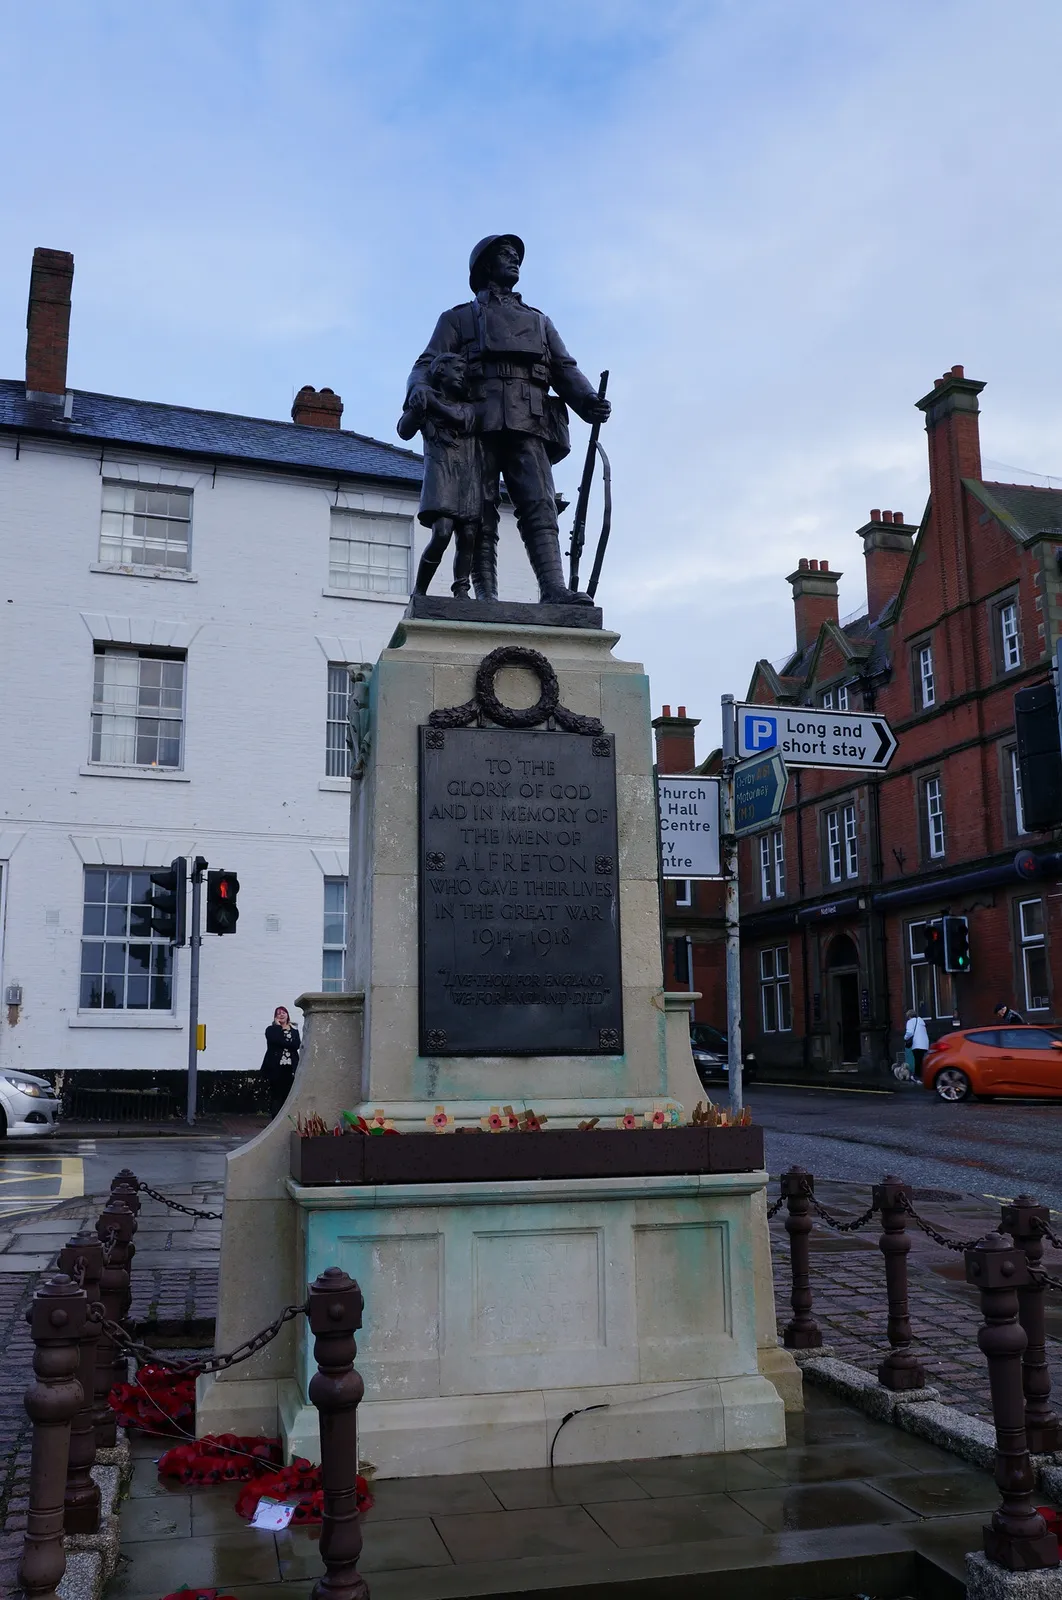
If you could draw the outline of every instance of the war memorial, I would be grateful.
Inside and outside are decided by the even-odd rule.
[[[578,590],[578,560],[598,431],[610,415],[605,391],[580,373],[549,319],[514,292],[525,247],[511,234],[482,240],[469,263],[472,300],[444,313],[410,375],[399,432],[422,437],[426,464],[420,518],[431,535],[407,612],[379,660],[352,676],[348,993],[301,995],[306,1044],[287,1106],[262,1134],[227,1157],[217,1345],[235,1347],[328,1266],[342,1266],[362,1287],[360,1450],[385,1478],[741,1450],[785,1443],[785,1407],[800,1408],[800,1373],[776,1339],[760,1133],[692,1118],[702,1092],[689,1049],[690,995],[662,987],[660,887],[648,682],[641,665],[621,659],[592,594]],[[197,1432],[282,1435],[287,1453],[317,1457],[317,1414],[309,1403],[310,1337],[289,1327],[254,1359],[199,1383]],[[565,575],[551,465],[568,452],[568,407],[593,429]],[[497,596],[498,505],[504,485],[541,593],[539,604],[515,604]],[[451,594],[428,592],[442,562],[453,555]],[[332,1134],[360,1116],[370,1132]],[[596,589],[607,529],[587,588]]]

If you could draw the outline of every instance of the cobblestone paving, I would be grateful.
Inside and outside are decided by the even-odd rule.
[[[911,1321],[916,1350],[925,1366],[927,1382],[939,1389],[941,1401],[983,1418],[991,1416],[986,1363],[975,1341],[981,1323],[977,1293],[966,1284],[962,1254],[941,1247],[912,1225],[909,1270]],[[886,1332],[887,1307],[883,1258],[877,1246],[881,1226],[875,1218],[858,1233],[841,1236],[816,1219],[811,1239],[811,1281],[814,1315],[826,1343],[837,1356],[873,1374],[888,1348]],[[984,1199],[915,1190],[914,1207],[940,1232],[951,1239],[970,1242],[999,1225],[999,1203]],[[771,1223],[773,1271],[780,1336],[790,1316],[791,1275],[784,1209]],[[870,1201],[868,1189],[854,1184],[816,1184],[817,1198],[841,1221],[860,1215]],[[1062,1399],[1062,1293],[1047,1292],[1048,1359],[1055,1399]],[[1053,1276],[1062,1278],[1062,1255],[1048,1245],[1043,1266]],[[1054,1232],[1062,1232],[1062,1218],[1052,1217]],[[772,1183],[769,1193],[773,1199],[778,1188]]]

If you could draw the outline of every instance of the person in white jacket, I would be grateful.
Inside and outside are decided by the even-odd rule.
[[[923,1062],[929,1047],[929,1042],[926,1024],[916,1010],[910,1010],[907,1014],[907,1021],[905,1033],[905,1044],[911,1051],[914,1058],[914,1076],[921,1082]]]

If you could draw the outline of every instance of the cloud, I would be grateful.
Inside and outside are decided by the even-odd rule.
[[[528,241],[524,291],[550,313],[588,374],[608,366],[615,414],[604,435],[614,470],[615,526],[600,594],[630,653],[650,667],[654,704],[685,702],[714,737],[719,693],[744,690],[754,659],[784,654],[793,626],[785,575],[802,555],[826,557],[843,572],[842,614],[863,597],[856,530],[874,504],[920,514],[927,490],[922,420],[912,404],[953,361],[987,382],[982,433],[986,456],[1062,475],[1056,369],[1062,108],[1054,82],[1062,15],[1049,0],[1004,9],[988,0],[896,0],[887,8],[829,0],[654,0],[391,1],[165,3],[138,11],[109,1],[65,13],[62,30],[47,9],[0,5],[6,48],[0,67],[0,120],[11,152],[2,209],[0,368],[19,373],[28,254],[37,243],[74,249],[77,259],[71,377],[81,386],[282,417],[303,381],[342,391],[350,427],[391,438],[405,375],[441,308],[463,297],[468,248],[483,233],[514,226]],[[557,477],[572,492],[586,435],[577,424],[574,454]]]

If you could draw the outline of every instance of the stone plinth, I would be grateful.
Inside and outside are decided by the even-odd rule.
[[[357,1364],[367,1390],[359,1413],[361,1454],[385,1477],[416,1476],[548,1465],[551,1442],[568,1411],[601,1407],[571,1420],[556,1439],[556,1464],[769,1447],[785,1443],[784,1405],[775,1387],[758,1372],[754,1261],[757,1202],[767,1180],[764,1172],[658,1178],[620,1178],[311,1189],[288,1183],[297,1210],[305,1277],[337,1264],[359,1280],[367,1302]],[[317,1458],[317,1417],[305,1399],[313,1365],[305,1333],[300,1331],[296,1380],[281,1391],[281,1415],[287,1453]]]
[[[384,1105],[398,1128],[418,1128],[438,1101],[475,1110],[500,1101],[548,1110],[552,1126],[571,1125],[590,1114],[613,1118],[630,1105],[640,1112],[663,1098],[675,1099],[689,1111],[702,1093],[692,1062],[687,1026],[693,995],[663,996],[657,845],[648,680],[641,666],[614,657],[618,634],[593,628],[521,626],[406,618],[373,671],[370,694],[371,742],[366,773],[352,784],[350,940],[347,965],[349,985],[366,996],[358,1098],[363,1111]],[[418,1019],[418,732],[434,712],[464,704],[474,696],[476,671],[484,657],[501,644],[516,644],[545,655],[558,675],[561,705],[580,716],[599,718],[615,749],[624,1048],[622,1054],[452,1057],[420,1054]],[[507,706],[533,706],[542,692],[537,677],[524,667],[506,667],[497,675],[496,692]]]

